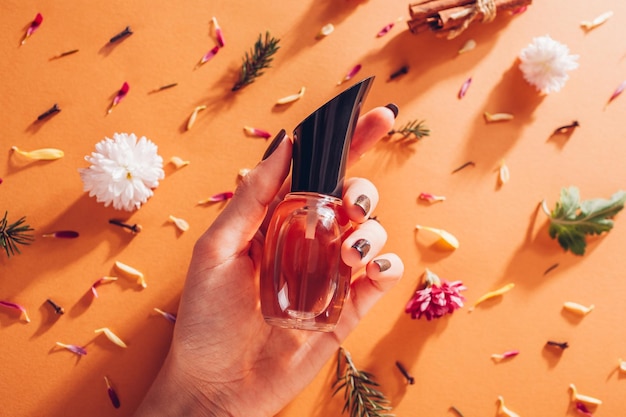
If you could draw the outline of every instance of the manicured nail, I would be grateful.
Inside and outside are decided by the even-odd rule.
[[[377,259],[373,261],[379,268],[380,272],[383,272],[391,268],[391,263],[389,260],[385,259]]]
[[[399,109],[397,105],[393,103],[390,103],[385,106],[385,107],[389,109],[393,112],[394,116],[394,119],[397,118],[399,111]]]
[[[262,160],[268,159],[271,155],[278,147],[282,142],[285,136],[286,136],[286,132],[285,129],[281,129],[275,137],[271,142],[264,154],[262,158]]]
[[[352,245],[352,249],[353,248],[359,252],[361,259],[362,259],[367,255],[371,248],[371,245],[369,241],[365,239],[359,239]]]
[[[354,204],[362,210],[364,216],[367,216],[370,210],[371,206],[371,202],[369,198],[365,195],[359,195],[356,200]]]

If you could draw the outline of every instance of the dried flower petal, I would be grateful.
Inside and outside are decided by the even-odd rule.
[[[95,298],[98,298],[98,293],[96,289],[99,286],[105,283],[115,281],[119,278],[115,277],[105,276],[99,279],[91,286],[91,290]]]
[[[516,356],[519,354],[519,350],[512,350],[510,351],[506,351],[500,354],[493,354],[492,353],[491,358],[496,361],[500,361],[509,358]]]
[[[170,162],[178,169],[179,169],[187,165],[189,165],[190,161],[186,160],[184,160],[181,158],[177,156],[173,156],[170,158]]]
[[[107,114],[110,114],[113,110],[114,106],[115,108],[127,94],[129,90],[129,84],[125,81],[118,91],[107,111]]]
[[[626,361],[620,358],[618,361],[619,366],[618,366],[620,371],[625,372],[626,372]]]
[[[514,288],[515,284],[514,283],[510,283],[496,290],[487,293],[480,297],[479,298],[469,310],[470,312],[474,310],[476,306],[485,301],[492,298],[502,295],[507,292]]]
[[[146,289],[147,284],[145,280],[144,274],[132,267],[116,260],[115,264],[115,268],[127,278],[136,280],[137,284]]]
[[[234,193],[229,191],[225,192],[224,192],[216,194],[204,200],[198,202],[198,204],[204,204],[223,201],[227,200],[233,197]]]
[[[576,410],[583,415],[589,417],[593,417],[593,415],[586,405],[585,404],[581,402],[577,402],[576,405]]]
[[[598,16],[591,21],[583,21],[580,23],[581,27],[585,29],[586,30],[590,30],[595,28],[603,24],[604,23],[613,16],[614,13],[612,11],[608,11]]]
[[[217,43],[220,48],[225,47],[225,43],[222,29],[219,25],[215,16],[213,16],[212,19],[213,29],[214,27]]]
[[[376,37],[380,37],[384,36],[389,33],[391,29],[395,26],[395,22],[391,22],[383,27],[377,34]],[[401,19],[403,18],[398,18]]]
[[[276,104],[279,105],[287,104],[295,101],[299,99],[304,95],[305,91],[306,90],[304,86],[302,86],[299,92],[295,94],[284,97],[278,100],[277,100]]]
[[[615,99],[622,94],[622,93],[626,88],[626,80],[625,80],[617,87],[607,102],[607,105],[606,103],[605,107]]]
[[[87,354],[87,353],[86,349],[80,346],[71,344],[65,344],[60,342],[56,342],[57,345],[66,349],[80,356],[83,356]]]
[[[25,34],[21,42],[22,46],[26,41],[40,26],[43,20],[43,17],[41,13],[37,13],[37,14],[27,29]]]
[[[173,313],[166,312],[158,308],[154,308],[154,312],[155,311],[161,315],[166,319],[171,322],[174,323],[176,322],[176,315],[172,314]]]
[[[107,393],[110,399],[112,404],[116,409],[120,407],[121,404],[118,396],[116,392],[110,383],[109,379],[105,376],[104,377],[107,388]]]
[[[484,112],[484,116],[486,121],[488,122],[492,122],[507,121],[511,120],[515,117],[511,114],[507,113],[494,113]]]
[[[43,233],[42,237],[66,238],[75,238],[79,237],[79,233],[75,231],[68,230],[64,230],[62,231],[58,231],[50,233],[44,234]]]
[[[169,219],[169,220],[174,223],[179,230],[183,232],[187,231],[190,227],[188,223],[188,222],[181,218],[176,217],[170,214]]]
[[[197,118],[199,112],[206,109],[208,107],[205,105],[202,105],[195,107],[189,118],[188,122],[185,129],[190,130],[193,126]]]
[[[204,64],[213,58],[218,52],[220,48],[220,47],[216,45],[206,53],[203,55],[201,59],[196,66],[196,68]]]
[[[27,312],[26,308],[16,303],[11,302],[7,301],[0,301],[0,306],[2,306],[13,309],[18,310],[22,313],[26,322],[30,323],[30,319],[27,313]]]
[[[476,42],[472,39],[470,39],[461,47],[463,48],[459,49],[458,54],[460,54],[471,51],[472,50],[477,46]]]
[[[64,156],[64,152],[61,150],[53,148],[44,148],[38,149],[31,151],[25,151],[20,149],[16,146],[12,146],[11,150],[29,159],[36,160],[54,160],[62,158]]]
[[[594,305],[593,304],[588,307],[574,302],[569,302],[569,301],[564,303],[564,309],[571,312],[582,316],[586,315],[594,309]]]
[[[358,64],[352,68],[344,77],[344,78],[337,83],[337,85],[340,85],[354,77],[360,70],[363,66],[360,64]]]
[[[266,139],[269,139],[272,135],[268,132],[264,130],[248,126],[244,126],[244,131],[249,135]]]
[[[423,192],[419,194],[418,199],[427,201],[430,203],[446,201],[446,197],[444,196],[436,195],[429,193],[428,193]]]
[[[97,329],[93,332],[100,334],[100,333],[104,333],[109,340],[119,346],[123,348],[126,348],[127,346],[121,339],[108,328],[104,326],[104,328]]]
[[[590,396],[579,394],[574,384],[570,384],[569,389],[570,387],[571,393],[571,402],[578,402],[583,403],[586,405],[597,406],[603,403],[602,401],[596,398]]]
[[[509,181],[510,177],[510,173],[509,169],[504,160],[502,160],[501,163],[499,170],[499,181],[500,185],[503,185]]]
[[[330,23],[325,25],[320,29],[320,31],[316,37],[318,39],[320,39],[331,34],[334,30],[334,25]]]
[[[518,417],[520,416],[516,413],[512,411],[505,406],[503,397],[502,396],[498,396],[498,415],[509,417]]]
[[[472,78],[470,77],[463,83],[458,93],[458,98],[460,99],[464,97],[472,81]]]
[[[429,227],[420,225],[416,225],[416,230],[424,230],[429,231],[435,234],[439,237],[438,243],[444,248],[452,250],[459,248],[459,242],[457,238],[450,233],[445,230],[437,228]]]

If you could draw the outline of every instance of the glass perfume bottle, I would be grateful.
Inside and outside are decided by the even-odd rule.
[[[361,107],[375,77],[370,77],[356,84],[335,97],[311,114],[295,128],[293,133],[292,172],[291,190],[276,208],[268,226],[260,276],[260,293],[262,312],[267,323],[280,327],[324,331],[332,331],[337,323],[350,286],[351,268],[341,260],[341,247],[346,234],[351,231],[351,223],[342,206],[343,185],[349,148]]]

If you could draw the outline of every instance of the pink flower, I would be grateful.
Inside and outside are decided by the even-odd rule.
[[[411,318],[418,319],[425,315],[427,320],[441,317],[448,313],[452,313],[463,306],[464,297],[459,293],[467,289],[461,281],[448,282],[439,278],[439,277],[428,269],[426,269],[425,274],[426,285],[423,289],[418,289],[405,307],[405,312],[411,314]]]

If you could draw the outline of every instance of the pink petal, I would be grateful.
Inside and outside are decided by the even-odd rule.
[[[217,54],[219,50],[219,46],[216,45],[204,55],[201,59],[199,63],[199,65],[201,65],[207,62],[211,59]]]
[[[377,37],[381,37],[385,35],[394,27],[395,23],[390,23],[385,26],[377,33]]]
[[[30,322],[30,319],[25,308],[19,304],[7,301],[0,301],[0,306],[2,306],[20,311],[24,316],[26,322]]]
[[[515,9],[510,12],[511,15],[517,15],[522,13],[526,11],[528,7],[529,6],[522,6],[520,7]]]
[[[39,12],[31,23],[28,29],[27,30],[27,37],[32,35],[35,31],[41,24],[43,20],[43,16]]]
[[[579,401],[580,402],[576,402],[576,410],[580,413],[584,415],[589,417],[593,417],[592,413],[590,411],[584,403]]]
[[[349,80],[355,76],[360,70],[362,68],[362,64],[358,64],[352,68],[344,77],[342,80],[337,83],[339,85]]]
[[[42,237],[46,237],[65,238],[75,238],[79,237],[79,233],[75,231],[68,230],[64,230],[62,231],[58,231],[42,235]]]
[[[107,393],[114,408],[119,408],[121,404],[118,396],[116,392],[111,385],[107,377],[105,376],[104,378],[106,383],[107,389]]]
[[[82,347],[77,345],[60,343],[61,342],[56,342],[57,345],[66,349],[80,356],[88,355],[86,349]]]
[[[472,81],[472,78],[470,77],[465,81],[461,87],[460,91],[459,89],[458,98],[460,99],[464,97]]]
[[[228,191],[226,192],[219,193],[214,195],[209,198],[209,201],[214,202],[224,201],[229,199],[233,197],[233,192]]]
[[[250,135],[263,138],[265,139],[269,139],[272,135],[268,132],[264,130],[252,127],[246,126],[244,126],[244,131]]]
[[[622,94],[622,93],[626,88],[626,81],[623,81],[616,89],[611,96],[608,101],[607,104],[610,103],[620,95]]]
[[[222,30],[218,23],[216,18],[214,17],[213,16],[212,20],[214,27],[217,42],[219,47],[224,47],[225,43]]]

